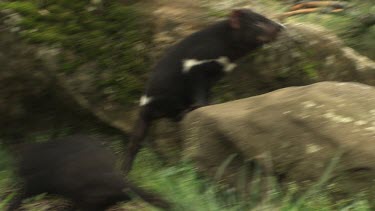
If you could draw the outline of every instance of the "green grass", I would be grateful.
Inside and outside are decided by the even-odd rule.
[[[331,200],[324,188],[332,171],[337,164],[339,158],[334,158],[329,165],[318,182],[302,193],[296,184],[291,184],[287,191],[281,192],[277,185],[272,178],[268,183],[271,189],[266,196],[260,197],[259,189],[257,181],[253,181],[253,188],[245,199],[242,194],[236,193],[233,189],[213,182],[201,177],[191,163],[183,163],[177,166],[171,167],[162,167],[160,162],[146,149],[141,152],[136,161],[135,167],[131,174],[131,178],[146,187],[161,193],[167,198],[176,204],[176,210],[181,211],[238,211],[254,209],[255,210],[270,210],[295,211],[299,210],[314,211],[352,210],[365,211],[371,211],[370,207],[366,200],[360,198],[354,199],[350,202],[335,202]],[[218,171],[216,175],[217,179],[221,177],[223,169],[227,166],[231,159],[229,158]]]
[[[4,194],[7,193],[10,188],[12,181],[12,175],[11,171],[12,167],[12,164],[10,156],[1,144],[0,145],[0,210],[4,210],[4,206],[10,201],[13,196],[12,194],[8,195]]]
[[[226,186],[215,183],[199,175],[191,163],[182,163],[176,166],[170,167],[164,167],[149,150],[144,149],[137,158],[135,166],[130,176],[132,180],[146,188],[151,189],[161,194],[166,198],[174,203],[176,211],[237,211],[254,210],[307,211],[331,211],[336,210],[367,211],[371,210],[369,204],[361,198],[355,199],[351,202],[343,203],[334,202],[330,200],[323,187],[326,183],[333,168],[337,164],[338,160],[333,159],[327,170],[319,181],[309,189],[301,194],[299,187],[295,183],[291,183],[287,191],[281,192],[273,180],[269,181],[271,189],[266,196],[260,197],[259,188],[259,178],[254,179],[250,193],[247,197],[237,193],[233,189]],[[2,198],[0,205],[1,211],[13,195],[9,195],[4,199],[4,191],[9,190],[13,180],[10,169],[11,168],[9,156],[5,151],[0,149],[0,198]],[[221,176],[222,172],[230,162],[230,158],[225,162],[215,176],[218,180]],[[44,198],[42,195],[27,201],[34,202]],[[27,210],[33,210],[37,209],[32,204],[27,206]],[[148,210],[158,210],[149,206]]]

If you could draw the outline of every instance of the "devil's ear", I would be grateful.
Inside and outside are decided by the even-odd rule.
[[[235,29],[239,29],[241,26],[240,19],[242,15],[243,12],[241,10],[237,9],[238,10],[233,10],[231,13],[229,18],[230,26]]]

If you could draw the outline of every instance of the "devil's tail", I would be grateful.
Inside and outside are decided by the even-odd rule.
[[[162,210],[172,210],[173,204],[159,195],[159,194],[143,189],[129,181],[130,180],[125,180],[126,186],[129,188],[124,190],[127,191],[132,192],[134,193],[145,201],[159,208],[162,208]]]
[[[151,119],[147,117],[146,112],[143,108],[139,113],[139,116],[137,121],[133,129],[128,146],[127,152],[125,155],[124,167],[124,171],[125,175],[127,175],[131,169],[132,167],[133,162],[142,145],[143,140],[144,141],[149,129],[151,125]]]

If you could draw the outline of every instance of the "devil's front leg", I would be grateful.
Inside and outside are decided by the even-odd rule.
[[[206,106],[209,104],[210,90],[210,81],[207,77],[207,74],[203,71],[199,72],[198,72],[193,75],[193,80],[191,84],[192,96],[192,104],[189,109],[189,111],[191,111],[201,107]]]
[[[209,104],[212,86],[221,78],[224,74],[222,70],[222,65],[215,61],[211,61],[200,65],[194,66],[188,74],[190,90],[191,90],[191,97],[192,103],[189,109],[191,111],[201,107],[206,106]]]
[[[206,79],[203,74],[195,74],[193,75],[189,75],[189,89],[185,90],[189,93],[187,93],[189,104],[189,105],[180,111],[181,112],[172,119],[177,122],[178,122],[182,120],[185,116],[185,115],[194,110],[204,106],[208,105],[209,101],[209,87]]]
[[[197,109],[201,107],[206,106],[209,104],[209,90],[205,87],[201,86],[201,88],[199,88],[197,87],[194,93],[194,102],[190,107],[189,111],[191,111]]]

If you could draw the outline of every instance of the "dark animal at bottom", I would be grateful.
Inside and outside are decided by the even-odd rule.
[[[124,168],[126,173],[130,171],[134,159],[153,121],[160,118],[169,118],[177,121],[181,120],[186,113],[199,107],[207,105],[211,88],[224,74],[232,71],[237,66],[234,62],[264,44],[273,41],[284,26],[250,10],[245,9],[233,10],[228,19],[216,23],[208,27],[189,36],[171,48],[165,54],[155,66],[147,85],[145,93],[140,100],[140,107],[139,116],[134,128],[126,155]]]
[[[121,171],[115,168],[116,158],[110,151],[104,148],[98,140],[82,135],[77,135],[41,143],[27,143],[17,147],[16,160],[16,173],[21,181],[21,188],[19,192],[11,202],[8,208],[9,211],[13,211],[20,207],[23,199],[40,194],[45,193],[63,196],[72,201],[72,206],[67,210],[73,210],[78,209],[84,211],[102,211],[116,203],[131,200],[129,192],[133,193],[149,203],[160,208],[168,209],[170,205],[160,197],[152,193],[138,187],[130,182],[125,180]]]

